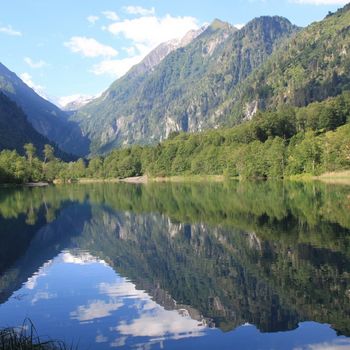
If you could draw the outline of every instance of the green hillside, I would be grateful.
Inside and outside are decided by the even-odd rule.
[[[350,93],[346,92],[336,98],[331,98],[320,103],[315,103],[303,108],[282,108],[275,112],[268,112],[260,113],[251,121],[232,128],[214,130],[193,134],[184,133],[174,134],[167,140],[153,147],[135,147],[119,150],[115,150],[105,157],[103,162],[98,163],[96,158],[91,161],[91,173],[94,165],[94,173],[109,177],[125,177],[146,174],[153,176],[198,175],[216,175],[239,176],[246,178],[276,178],[305,173],[316,175],[324,172],[350,169]]]
[[[16,74],[12,72],[0,63],[0,90],[19,106],[20,106],[27,116],[29,121],[38,132],[57,144],[65,152],[78,155],[87,155],[90,142],[83,136],[79,127],[76,123],[69,121],[67,115],[57,107],[40,96],[23,82]]]
[[[250,116],[248,111],[257,106],[260,110],[272,109],[285,104],[296,106],[305,106],[314,101],[321,101],[331,96],[335,96],[346,90],[350,90],[350,3],[335,13],[329,15],[322,21],[314,23],[298,33],[278,49],[263,66],[257,70],[230,96],[222,107],[226,114],[232,115],[229,123],[237,123]]]
[[[342,95],[320,102],[316,102],[301,108],[284,107],[274,112],[260,112],[250,121],[232,128],[205,131],[201,133],[174,133],[165,141],[153,146],[135,146],[115,150],[104,157],[98,156],[91,158],[88,162],[81,159],[76,162],[65,163],[53,157],[45,165],[37,159],[31,163],[27,154],[27,159],[6,151],[0,152],[0,182],[24,182],[30,180],[44,180],[51,181],[58,178],[64,181],[69,181],[85,177],[97,179],[118,178],[146,175],[153,177],[205,175],[222,175],[227,177],[238,176],[242,178],[285,178],[290,176],[303,174],[318,175],[326,172],[350,169],[350,93],[345,91]],[[22,172],[23,166],[26,171]]]
[[[44,148],[45,144],[51,144],[55,149],[56,156],[68,160],[72,158],[60,150],[45,137],[37,132],[28,121],[26,116],[20,108],[5,95],[0,92],[0,150],[8,149],[9,150],[15,150],[21,154],[24,154],[24,150],[23,146],[27,143],[32,143],[41,153]]]
[[[217,109],[237,84],[247,78],[251,72],[265,61],[283,39],[289,36],[298,29],[287,20],[279,17],[262,17],[253,20],[240,31],[226,23],[216,20],[198,37],[187,46],[169,54],[154,70],[136,74],[137,69],[133,69],[125,76],[117,81],[98,99],[84,107],[73,117],[92,141],[91,152],[96,153],[104,153],[118,146],[128,144],[151,144],[167,138],[172,131],[184,131],[195,132],[215,127],[224,121]]]

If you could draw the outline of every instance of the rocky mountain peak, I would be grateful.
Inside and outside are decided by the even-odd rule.
[[[212,30],[222,30],[234,27],[232,25],[228,23],[216,18],[217,19],[214,19],[208,27]]]
[[[142,74],[153,69],[166,57],[172,52],[180,48],[188,45],[206,30],[208,26],[205,25],[200,28],[196,30],[191,30],[186,33],[184,37],[177,39],[173,39],[166,42],[162,43],[149,53],[139,64],[132,68],[134,74]]]

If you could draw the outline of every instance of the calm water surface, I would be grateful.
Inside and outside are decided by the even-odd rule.
[[[79,349],[251,349],[338,350],[350,349],[350,187],[319,184],[277,183],[234,183],[220,184],[160,184],[138,185],[118,184],[74,185],[44,188],[0,189],[0,327],[21,325],[27,316],[33,321],[39,334],[79,345]]]

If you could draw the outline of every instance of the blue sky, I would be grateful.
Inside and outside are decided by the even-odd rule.
[[[255,17],[263,15],[278,15],[286,17],[299,26],[305,26],[314,21],[320,20],[330,11],[334,11],[348,2],[343,0],[173,0],[13,0],[2,1],[0,15],[0,61],[44,95],[57,98],[79,94],[94,95],[103,91],[117,78],[158,44],[169,39],[182,36],[189,30],[200,26],[217,18],[235,24],[244,24]]]

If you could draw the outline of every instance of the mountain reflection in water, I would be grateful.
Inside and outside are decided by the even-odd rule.
[[[74,185],[44,188],[0,189],[0,326],[20,325],[25,317],[31,317],[40,332],[62,340],[79,342],[81,348],[105,349],[110,347],[133,348],[223,348],[256,349],[348,349],[350,332],[350,188],[312,183],[308,184],[276,182],[246,183],[233,182],[218,184],[159,184],[139,185],[117,184]]]

